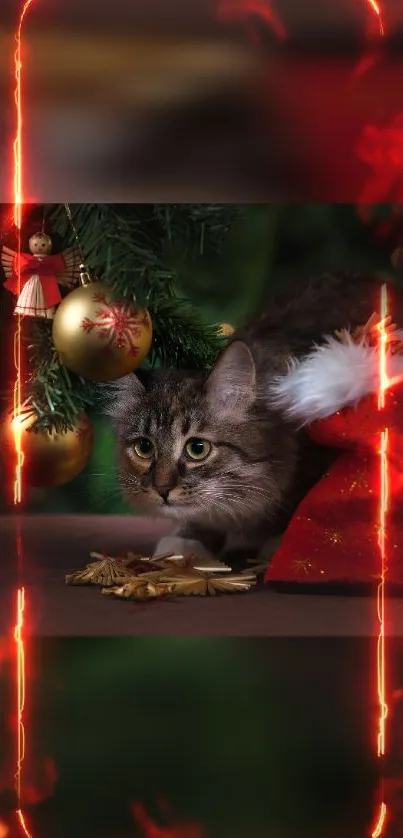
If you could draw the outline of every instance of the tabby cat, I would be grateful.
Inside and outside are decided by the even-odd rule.
[[[298,283],[277,296],[262,314],[236,332],[209,374],[165,370],[153,373],[142,381],[134,374],[118,382],[109,410],[116,436],[120,479],[123,492],[135,508],[142,512],[166,516],[178,523],[177,536],[162,539],[155,553],[191,550],[202,556],[208,551],[219,553],[231,542],[258,552],[278,526],[282,513],[293,508],[290,499],[296,486],[296,498],[306,491],[310,482],[306,475],[312,471],[311,483],[320,476],[312,467],[314,459],[310,446],[304,459],[305,436],[272,405],[271,381],[286,371],[292,358],[301,358],[326,336],[338,329],[363,324],[380,305],[380,285],[372,279],[342,275],[323,275],[302,284]],[[390,289],[390,309],[397,319],[403,311],[402,300]]]

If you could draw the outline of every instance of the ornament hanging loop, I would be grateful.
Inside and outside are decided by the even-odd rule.
[[[79,277],[81,286],[85,287],[94,281],[86,267],[84,255],[82,250],[78,232],[73,219],[70,204],[66,203],[64,205],[66,213],[68,219],[76,242],[76,246],[80,257],[81,262],[79,266]]]
[[[93,281],[89,273],[84,264],[80,264],[79,268],[80,274],[79,272],[80,282],[83,287],[87,286],[93,282]]]

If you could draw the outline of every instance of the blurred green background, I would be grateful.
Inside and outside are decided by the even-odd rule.
[[[258,638],[252,639],[148,638],[47,638],[29,643],[26,723],[27,727],[26,778],[40,792],[41,762],[50,757],[54,762],[57,782],[42,786],[42,801],[26,812],[33,835],[82,838],[141,838],[130,817],[129,803],[140,800],[158,820],[157,800],[162,796],[168,799],[178,817],[205,825],[207,838],[363,838],[368,835],[377,800],[378,775],[374,757],[375,689],[372,670],[373,640],[344,638]],[[5,665],[0,676],[4,726],[9,716],[10,682]],[[0,762],[3,777],[13,741],[5,729]],[[389,665],[394,665],[391,642]],[[180,838],[176,831],[165,838]]]
[[[236,327],[246,317],[260,310],[277,288],[284,288],[291,277],[302,277],[319,272],[342,270],[381,276],[399,282],[402,278],[391,266],[391,253],[402,240],[403,229],[401,208],[386,206],[373,207],[363,222],[361,210],[352,205],[313,204],[291,205],[260,204],[241,207],[241,214],[218,255],[207,254],[189,259],[181,242],[170,244],[170,258],[180,270],[182,290],[193,302],[206,322],[215,323],[227,322]],[[128,514],[128,509],[120,497],[115,474],[113,440],[107,424],[101,416],[94,414],[92,418],[95,427],[96,441],[92,458],[84,472],[69,485],[49,491],[28,490],[25,499],[25,511],[35,512]],[[11,296],[2,290],[1,298],[2,384],[10,378],[10,363],[7,364],[12,326]],[[1,501],[3,511],[11,511],[10,493],[3,475]]]

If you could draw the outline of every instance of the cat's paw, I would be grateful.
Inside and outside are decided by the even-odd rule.
[[[204,560],[211,561],[214,557],[210,551],[206,549],[200,541],[189,539],[182,537],[173,535],[161,538],[156,547],[153,553],[153,558],[157,558],[165,555],[177,555],[188,556],[192,554],[199,560]]]

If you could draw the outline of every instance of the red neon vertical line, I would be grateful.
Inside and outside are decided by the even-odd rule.
[[[14,505],[19,505],[22,500],[22,488],[24,456],[22,445],[22,434],[23,430],[20,418],[21,414],[22,392],[22,364],[21,341],[21,316],[17,314],[17,322],[14,334],[13,346],[14,348],[14,355],[15,379],[13,393],[13,414],[12,427],[15,451],[15,461],[13,495]],[[17,295],[19,295],[21,288],[20,257],[20,233],[18,230],[18,246],[16,263],[17,283]]]
[[[384,409],[385,405],[385,395],[389,383],[387,369],[387,357],[388,335],[385,327],[384,322],[388,316],[388,307],[387,286],[384,284],[381,289],[381,321],[379,330],[380,334],[379,339],[379,380],[378,405],[378,410]]]
[[[25,743],[23,717],[25,704],[25,665],[24,654],[23,631],[25,600],[25,592],[23,588],[17,590],[17,608],[16,623],[14,633],[14,638],[16,646],[17,690],[17,762],[15,778],[15,785],[19,802],[21,798],[21,783],[22,767],[25,751]]]
[[[25,596],[25,592],[24,588],[19,588],[17,592],[17,606],[16,623],[14,631],[14,636],[16,652],[16,674],[17,696],[17,756],[15,778],[15,785],[18,807],[16,811],[16,815],[24,835],[28,838],[34,838],[29,830],[21,805],[21,798],[23,766],[25,755],[25,738],[24,715],[26,692],[25,663],[24,626]]]
[[[386,805],[383,801],[380,805],[379,813],[376,825],[372,833],[371,834],[371,838],[380,838],[383,832],[386,821],[387,809]]]
[[[14,168],[14,223],[19,231],[21,228],[21,223],[23,200],[23,164],[22,141],[23,115],[22,86],[22,55],[21,50],[23,25],[27,11],[35,0],[25,0],[21,12],[15,37],[16,45],[14,56],[15,78],[15,88],[14,97],[16,112],[16,131],[13,144]]]
[[[381,567],[377,596],[378,637],[377,644],[377,690],[379,713],[378,718],[377,755],[380,760],[385,755],[386,749],[386,723],[388,712],[386,680],[385,619],[385,586],[387,579],[387,518],[389,502],[388,447],[389,442],[388,427],[381,432],[379,455],[380,473],[380,498],[378,516],[378,541]],[[387,358],[388,335],[384,323],[388,313],[387,285],[383,285],[381,292],[381,319],[379,341],[379,375],[378,410],[382,411],[385,406],[386,391],[388,387]],[[387,805],[383,799],[380,804],[376,823],[372,833],[372,838],[379,838],[383,833],[387,817]]]
[[[380,35],[383,36],[385,35],[385,30],[383,21],[382,12],[380,5],[376,0],[366,0],[367,5],[369,6],[378,19],[379,31]]]
[[[14,71],[15,83],[14,98],[16,114],[16,128],[13,144],[14,178],[13,184],[14,222],[17,232],[17,258],[16,262],[17,288],[17,298],[21,290],[21,229],[23,198],[23,156],[22,139],[23,117],[22,76],[22,30],[26,13],[34,0],[25,0],[21,12],[15,37],[16,45],[14,56]],[[16,329],[14,336],[14,362],[16,374],[14,388],[13,419],[13,429],[16,459],[14,477],[14,505],[20,504],[22,498],[22,473],[24,458],[22,447],[22,429],[18,418],[21,411],[22,391],[21,317],[18,313]]]
[[[15,267],[17,278],[17,296],[21,290],[21,230],[23,199],[23,156],[22,139],[23,117],[22,76],[22,58],[21,47],[23,23],[27,12],[34,0],[24,0],[15,36],[16,44],[14,56],[14,72],[15,82],[14,97],[16,117],[16,129],[13,144],[14,174],[13,189],[14,222],[17,232],[17,254]],[[21,804],[22,777],[25,754],[25,737],[24,716],[26,685],[24,631],[25,590],[20,586],[17,590],[16,621],[14,631],[16,662],[16,700],[17,706],[16,761],[15,784],[17,799],[16,815],[21,829],[26,838],[33,838],[28,828]],[[14,505],[20,504],[22,497],[22,483],[24,458],[22,448],[22,427],[20,422],[22,391],[21,317],[18,313],[14,341],[14,356],[15,374],[13,416],[13,430],[16,458],[14,476]],[[21,571],[22,553],[20,523],[17,519],[17,550],[18,570]]]
[[[388,504],[388,471],[387,464],[388,442],[388,429],[384,429],[381,436],[380,459],[381,472],[380,476],[381,484],[381,496],[380,509],[379,532],[378,536],[381,561],[381,579],[378,587],[377,608],[379,628],[377,666],[377,683],[379,708],[380,712],[379,717],[377,755],[381,758],[385,753],[386,720],[388,713],[388,708],[386,700],[385,630],[385,604],[386,562],[386,520]]]

